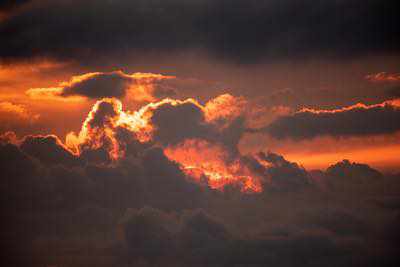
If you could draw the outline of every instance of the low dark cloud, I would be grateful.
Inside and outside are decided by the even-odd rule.
[[[266,154],[262,152],[258,154],[258,158],[269,165],[266,169],[266,173],[270,180],[270,184],[267,185],[267,190],[276,191],[287,191],[300,190],[312,185],[312,181],[308,174],[306,170],[297,164],[292,162],[287,161],[283,156],[272,153]]]
[[[9,139],[3,138],[0,144],[0,161],[2,173],[1,200],[1,210],[5,217],[1,225],[1,250],[8,255],[1,260],[11,266],[39,266],[72,264],[76,266],[116,266],[135,265],[192,266],[230,266],[234,265],[259,266],[271,265],[290,266],[352,266],[356,263],[365,266],[375,266],[373,262],[379,262],[381,266],[394,266],[398,261],[395,250],[398,239],[394,236],[397,210],[393,205],[388,209],[387,198],[399,195],[398,177],[387,177],[366,165],[343,161],[321,172],[320,182],[329,185],[325,187],[313,186],[312,176],[299,166],[275,154],[259,154],[266,166],[258,166],[258,172],[270,177],[264,184],[265,192],[260,194],[247,194],[228,190],[221,192],[191,182],[176,164],[166,158],[161,148],[153,147],[137,147],[123,159],[112,164],[76,157],[62,146],[54,136],[28,136],[16,145],[8,142],[14,138],[8,133]],[[380,250],[376,252],[375,240],[380,242]],[[70,160],[81,162],[77,165],[69,164]]]
[[[22,151],[31,156],[40,160],[43,164],[56,165],[73,166],[77,166],[81,164],[79,161],[77,156],[71,153],[62,143],[57,137],[52,135],[45,136],[41,136],[26,136],[21,142],[19,146]]]
[[[63,87],[62,91],[61,96],[74,96],[72,95],[86,96],[92,98],[115,97],[120,98],[124,96],[129,86],[133,81],[133,79],[119,70],[114,72],[106,73],[95,73],[92,75],[85,77],[75,82],[73,81],[69,84]]]
[[[398,2],[373,0],[363,1],[326,1],[319,3],[312,1],[270,1],[266,2],[237,0],[233,1],[220,0],[216,1],[204,0],[191,2],[176,0],[166,2],[137,0],[133,1],[102,1],[34,1],[32,7],[15,14],[1,24],[0,33],[4,38],[0,46],[0,58],[7,60],[24,59],[35,57],[49,57],[64,60],[75,60],[85,64],[95,64],[101,60],[124,60],[127,56],[132,57],[145,54],[169,55],[180,50],[197,49],[204,50],[216,57],[241,63],[275,59],[320,56],[345,58],[376,53],[389,53],[398,52],[399,44],[399,30],[396,26]]]
[[[319,136],[332,136],[336,137],[351,136],[364,136],[386,134],[394,133],[400,130],[400,110],[398,100],[386,101],[381,104],[371,105],[364,105],[360,104],[336,110],[321,110],[305,109],[290,115],[279,117],[263,130],[264,130],[274,137],[279,139],[283,138],[304,139],[310,139]]]
[[[95,72],[72,76],[70,80],[62,82],[55,86],[46,88],[32,88],[26,91],[27,95],[37,99],[46,98],[79,96],[94,99],[98,99],[110,97],[115,97],[121,99],[129,94],[130,100],[143,101],[149,101],[158,98],[170,96],[177,94],[173,85],[178,79],[173,76],[164,76],[159,74],[145,73],[139,73],[127,74],[122,71],[113,71],[111,72]]]
[[[285,235],[278,234],[262,236],[255,238],[244,238],[232,231],[226,223],[220,221],[202,210],[179,213],[178,217],[156,209],[146,208],[140,210],[131,210],[125,216],[123,224],[127,248],[123,258],[124,263],[136,264],[142,261],[152,264],[163,264],[169,266],[230,266],[234,265],[255,266],[275,265],[286,266],[313,266],[317,265],[332,266],[352,266],[357,265],[374,266],[375,257],[363,253],[368,253],[368,249],[355,240],[342,241],[335,236],[327,233],[315,231],[303,231],[299,233],[292,233]],[[353,219],[344,219],[342,215],[335,217],[326,217],[320,225],[332,226],[336,229],[359,226],[358,222],[354,223]],[[397,261],[392,255],[381,262],[384,266],[389,266]],[[359,229],[350,233],[360,233]],[[343,221],[337,220],[342,217]]]
[[[157,131],[155,135],[155,139],[165,144],[172,143],[177,143],[182,141],[187,138],[192,138],[207,137],[212,135],[213,131],[205,121],[204,114],[200,107],[190,102],[176,106],[169,103],[167,103],[159,107],[155,110],[151,120],[153,124],[157,127]]]
[[[21,5],[29,2],[33,0],[2,0],[0,4],[0,12],[11,10]]]

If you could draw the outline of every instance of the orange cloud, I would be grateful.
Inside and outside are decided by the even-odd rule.
[[[146,101],[148,102],[157,100],[154,96],[157,90],[162,90],[162,82],[166,80],[175,79],[175,76],[166,76],[159,74],[137,72],[132,74],[127,74],[121,71],[115,71],[111,72],[95,72],[72,76],[70,80],[61,82],[56,87],[38,88],[31,88],[25,93],[32,98],[37,99],[53,99],[65,101],[74,100],[82,100],[82,98],[89,98],[100,99],[106,97],[113,97],[122,98],[127,96],[129,100],[140,102]]]
[[[16,104],[9,102],[0,102],[0,133],[2,132],[16,130],[25,130],[31,128],[36,121],[40,118],[40,114],[34,114],[30,112],[22,105]]]
[[[377,83],[386,82],[400,82],[400,73],[392,73],[392,74],[384,72],[380,72],[380,73],[366,75],[365,79],[371,82]]]
[[[236,185],[240,187],[243,192],[262,192],[261,179],[258,175],[251,171],[251,169],[243,163],[239,157],[231,159],[229,153],[221,146],[199,139],[189,139],[175,146],[169,146],[164,151],[165,155],[171,160],[177,162],[185,173],[200,183],[205,182],[212,188],[216,189],[223,190],[226,185]]]
[[[69,133],[66,138],[66,146],[76,154],[81,155],[91,151],[104,150],[112,162],[125,157],[130,143],[151,144],[160,143],[167,157],[179,164],[183,172],[196,181],[201,182],[205,179],[210,187],[221,190],[227,185],[232,184],[240,187],[243,192],[261,192],[261,178],[245,163],[240,155],[232,152],[237,148],[230,148],[216,137],[222,131],[238,117],[242,116],[245,103],[243,98],[225,94],[211,100],[203,106],[194,99],[179,100],[167,99],[148,104],[133,112],[123,110],[122,103],[114,98],[107,98],[97,101],[85,120],[79,133]],[[203,137],[210,140],[201,139],[201,134],[198,139],[192,138],[191,132],[185,133],[178,125],[170,130],[179,137],[174,144],[166,143],[160,137],[160,133],[164,132],[169,125],[160,124],[156,118],[172,111],[176,112],[173,116],[182,116],[189,120],[183,126],[205,129]],[[225,138],[224,133],[220,138]]]

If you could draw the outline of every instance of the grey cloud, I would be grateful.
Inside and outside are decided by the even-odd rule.
[[[248,1],[236,0],[232,1],[220,0],[216,1],[204,0],[191,2],[175,0],[165,2],[136,0],[132,1],[102,1],[33,1],[36,5],[11,17],[1,25],[0,32],[4,39],[0,46],[0,57],[7,60],[22,59],[37,57],[47,57],[78,60],[83,64],[97,64],[102,57],[108,61],[123,60],[132,55],[155,54],[168,55],[178,51],[192,49],[204,49],[219,59],[243,63],[286,58],[308,57],[317,55],[346,58],[374,53],[398,53],[399,43],[399,30],[396,26],[398,5],[397,1],[381,1],[377,0],[359,1],[326,1],[319,3],[312,1]]]
[[[279,139],[285,138],[300,139],[311,139],[320,136],[332,136],[336,137],[351,136],[364,136],[395,133],[400,130],[400,109],[397,103],[389,101],[380,104],[367,106],[365,105],[356,105],[332,111],[326,110],[302,110],[290,115],[279,117],[269,125],[262,130]]]

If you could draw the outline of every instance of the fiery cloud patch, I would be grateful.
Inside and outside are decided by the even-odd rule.
[[[228,184],[239,186],[243,192],[262,192],[261,180],[242,159],[235,147],[230,147],[223,141],[226,131],[237,118],[243,115],[246,103],[243,98],[233,96],[226,94],[211,100],[203,106],[194,99],[179,100],[167,99],[145,105],[137,111],[124,111],[121,102],[114,98],[107,98],[100,100],[95,104],[85,120],[79,133],[71,133],[67,135],[66,145],[79,156],[92,151],[104,151],[112,162],[125,157],[130,144],[134,143],[139,144],[158,145],[163,147],[165,155],[171,160],[179,164],[183,172],[198,182],[205,182],[212,188],[222,190]]]
[[[207,121],[215,123],[219,121],[224,121],[230,123],[235,119],[240,116],[242,116],[248,106],[248,102],[242,97],[235,97],[229,94],[223,94],[209,101],[205,104],[205,117]]]
[[[202,140],[194,139],[184,141],[184,142],[175,146],[170,146],[165,149],[164,152],[168,158],[180,164],[185,173],[199,182],[206,182],[211,188],[223,190],[226,185],[236,185],[240,187],[243,192],[261,192],[262,190],[260,179],[257,175],[252,172],[249,167],[244,164],[239,157],[231,158],[231,155],[221,146]]]
[[[0,102],[0,132],[9,131],[23,131],[30,128],[37,122],[40,117],[40,114],[34,114],[28,111],[25,106],[19,104],[15,104],[10,102]]]
[[[393,73],[379,72],[381,73],[371,74],[368,75],[364,78],[367,80],[374,83],[379,83],[388,82],[393,83],[400,82],[400,73]]]

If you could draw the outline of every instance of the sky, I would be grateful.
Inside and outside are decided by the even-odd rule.
[[[0,6],[0,160],[3,184],[0,195],[4,198],[4,212],[10,219],[4,222],[2,237],[9,266],[157,266],[161,263],[173,266],[396,266],[397,235],[391,236],[400,217],[400,31],[398,25],[398,1],[386,0],[265,0],[86,0],[2,0]]]

